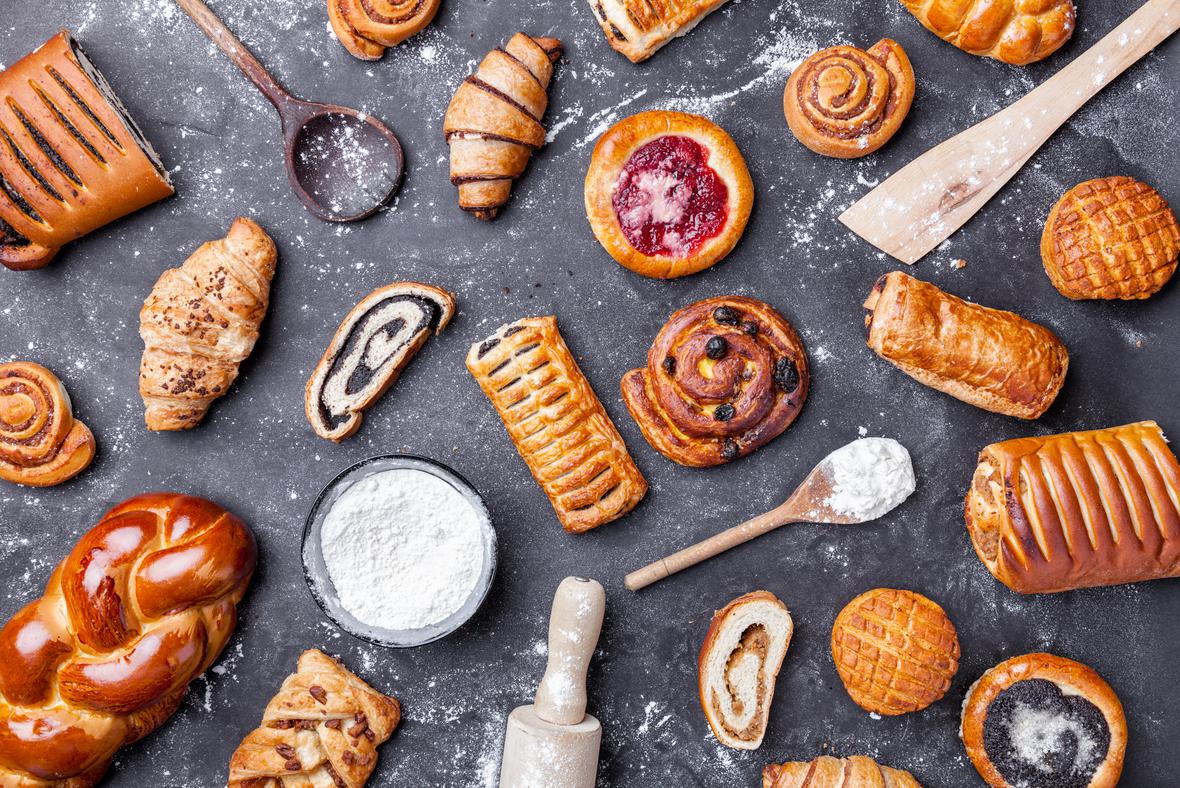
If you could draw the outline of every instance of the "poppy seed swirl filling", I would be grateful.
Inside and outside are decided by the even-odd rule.
[[[1095,773],[1105,760],[1110,748],[1111,734],[1107,721],[1101,710],[1083,696],[1064,692],[1058,684],[1044,679],[1028,679],[1016,683],[999,693],[988,707],[984,727],[983,744],[988,758],[1007,783],[1015,788],[1088,788]]]

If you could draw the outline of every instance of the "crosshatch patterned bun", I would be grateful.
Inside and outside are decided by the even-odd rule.
[[[941,607],[931,600],[913,591],[879,588],[861,594],[846,605],[836,618],[832,631],[831,646],[836,668],[851,698],[866,711],[893,716],[924,709],[944,696],[958,668],[960,649],[955,628]]]
[[[1107,429],[1013,439],[989,445],[982,450],[965,503],[965,522],[977,555],[995,577],[1017,593],[1046,593],[1180,576],[1180,466],[1157,422],[1146,421]]]
[[[383,56],[387,47],[393,47],[422,30],[434,19],[440,5],[440,0],[327,0],[328,17],[333,33],[349,53],[361,60],[377,60]]]
[[[216,662],[236,627],[236,604],[242,599],[255,568],[258,550],[252,533],[242,521],[210,500],[172,493],[151,493],[131,498],[109,510],[98,524],[84,534],[50,577],[43,594],[15,614],[0,631],[0,785],[27,788],[90,788],[98,783],[120,746],[142,739],[165,722],[183,702],[189,683]]]
[[[1145,299],[1159,291],[1175,274],[1180,253],[1180,225],[1165,199],[1149,185],[1124,175],[1086,181],[1068,190],[1050,212],[1041,238],[1041,255],[1045,270],[1056,289],[1070,299]]]
[[[784,92],[784,112],[790,129],[801,143],[817,153],[838,158],[855,158],[867,155],[882,147],[899,129],[911,107],[915,91],[915,78],[912,66],[903,48],[892,39],[882,39],[866,51],[853,46],[836,46],[819,51],[807,58],[792,72]]]
[[[727,296],[701,300],[674,313],[656,337],[648,353],[646,367],[627,372],[621,380],[622,395],[629,410],[652,447],[677,463],[693,467],[708,467],[726,463],[751,453],[781,434],[795,421],[806,399],[810,380],[806,350],[792,326],[768,304],[747,297]]]
[[[810,762],[790,762],[779,765],[773,764],[764,767],[762,775],[762,788],[923,788],[909,772],[882,766],[865,756],[852,756],[845,758],[821,756]]]
[[[56,485],[73,477],[90,465],[96,450],[93,434],[83,423],[73,418],[71,401],[61,381],[45,367],[31,362],[11,362],[0,365],[0,478],[15,483],[39,487]]]
[[[1076,11],[1072,0],[901,0],[907,9],[929,30],[948,42],[969,53],[993,58],[1014,65],[1024,65],[1044,59],[1061,47],[1072,35],[1076,21]]]
[[[960,735],[970,759],[984,780],[994,788],[1113,788],[1118,784],[1123,766],[1128,735],[1125,713],[1115,692],[1097,672],[1080,662],[1047,653],[1032,653],[1011,658],[986,671],[969,689],[963,705]]]
[[[675,278],[703,271],[730,254],[744,232],[753,205],[753,185],[744,159],[731,137],[713,122],[699,115],[659,110],[639,113],[617,122],[600,137],[593,152],[584,187],[585,210],[593,232],[602,246],[618,263],[639,274],[655,278]]]
[[[496,409],[509,434],[539,485],[544,489],[564,529],[577,534],[623,517],[641,501],[648,489],[647,482],[635,464],[612,421],[577,364],[558,329],[555,316],[524,318],[500,327],[495,333],[471,347],[466,360],[467,368]]]

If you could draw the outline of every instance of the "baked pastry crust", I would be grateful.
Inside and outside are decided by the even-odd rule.
[[[71,400],[62,382],[44,366],[30,362],[11,362],[0,365],[0,479],[24,485],[41,487],[59,484],[77,475],[91,463],[96,449],[94,436],[87,426],[73,417]]]
[[[762,788],[922,788],[909,772],[880,765],[866,756],[851,756],[844,758],[821,756],[810,762],[790,762],[782,764],[771,764],[764,767],[762,775]]]
[[[396,699],[379,693],[336,660],[314,648],[300,655],[296,672],[288,676],[266,709],[259,727],[248,734],[233,753],[229,765],[228,788],[284,788],[288,786],[338,785],[353,788],[363,787],[377,766],[377,748],[391,737],[400,720],[400,705]]]
[[[465,364],[496,409],[523,459],[551,502],[562,526],[569,532],[583,532],[622,517],[639,503],[646,493],[648,484],[634,463],[622,439],[558,331],[555,316],[525,318],[503,326],[492,335],[471,347]]]
[[[832,656],[840,677],[853,701],[867,711],[890,717],[924,709],[945,695],[958,668],[960,649],[955,628],[941,607],[923,595],[907,590],[878,588],[863,593],[852,600],[841,610],[834,623],[831,638]]]
[[[542,121],[548,105],[548,90],[556,61],[562,53],[561,41],[551,38],[533,38],[523,33],[516,33],[503,48],[493,49],[481,62],[476,72],[459,86],[444,116],[443,129],[450,151],[450,179],[458,190],[460,207],[483,220],[493,220],[508,200],[515,180],[523,174],[534,152],[545,145],[546,134]]]
[[[386,48],[395,46],[424,29],[435,18],[441,0],[327,0],[328,16],[333,33],[349,53],[361,60],[378,60],[384,55]]]
[[[1165,199],[1149,185],[1124,175],[1085,181],[1066,192],[1050,212],[1043,230],[1040,249],[1044,268],[1055,288],[1070,299],[1145,299],[1159,291],[1175,273],[1180,252],[1180,225]]]
[[[1072,35],[1076,21],[1076,11],[1072,0],[1032,0],[1016,3],[1011,0],[901,0],[907,9],[929,30],[941,38],[970,53],[993,58],[1014,65],[1024,65],[1044,59],[1061,47]]]
[[[964,506],[967,528],[977,555],[996,578],[1018,593],[1046,593],[1180,576],[1180,467],[1159,426],[1151,420],[1106,429],[1008,440],[983,448]]]
[[[305,413],[316,435],[338,443],[361,429],[364,412],[392,386],[432,333],[436,334],[446,327],[454,313],[455,301],[449,292],[431,285],[414,282],[397,282],[374,290],[353,307],[338,328],[305,386]]]
[[[634,63],[643,62],[672,39],[687,33],[706,16],[724,4],[727,0],[657,0],[653,3],[642,0],[588,0],[609,44]]]
[[[68,32],[64,30],[0,73],[0,125],[5,131],[0,168],[0,264],[17,271],[47,266],[63,245],[174,193],[165,167],[106,80]]]
[[[988,670],[969,688],[963,707],[960,734],[968,755],[983,779],[994,788],[1014,788],[999,771],[985,748],[985,725],[990,705],[1001,693],[1019,682],[1040,679],[1056,684],[1065,695],[1081,696],[1101,712],[1111,736],[1106,755],[1095,770],[1085,788],[1114,788],[1118,783],[1122,770],[1127,740],[1126,721],[1121,703],[1111,687],[1091,668],[1079,662],[1047,653],[1033,653],[1010,658]],[[1046,782],[1043,788],[1049,788],[1053,782]]]
[[[1069,363],[1068,350],[1051,331],[1016,314],[970,303],[942,291],[934,285],[896,271],[879,278],[864,305],[868,312],[865,318],[868,345],[874,352],[923,384],[982,409],[1024,419],[1036,419],[1050,407],[1063,386]]]
[[[734,749],[754,750],[761,746],[766,730],[777,677],[793,635],[793,621],[786,606],[769,591],[753,591],[736,598],[714,614],[698,656],[698,680],[699,694],[706,719],[719,742]]]
[[[686,113],[659,110],[640,113],[621,120],[605,132],[596,144],[585,182],[584,195],[587,218],[596,237],[605,250],[619,263],[630,270],[653,278],[674,278],[699,272],[719,262],[734,248],[745,229],[753,204],[753,185],[745,161],[733,140],[723,129],[704,117]],[[624,234],[613,204],[613,199],[622,173],[631,156],[644,145],[667,135],[686,137],[700,144],[707,153],[707,166],[715,172],[727,189],[725,224],[717,234],[703,241],[695,251],[686,256],[648,255],[635,248]]]
[[[790,324],[768,304],[746,297],[730,296],[701,300],[674,313],[657,335],[648,353],[646,366],[626,372],[621,381],[622,398],[650,445],[674,462],[691,467],[708,467],[726,463],[751,453],[784,432],[798,416],[809,392],[810,378],[806,349]]]
[[[878,150],[898,131],[912,104],[916,84],[912,66],[903,48],[892,39],[882,39],[867,50],[851,46],[837,46],[818,51],[805,60],[792,72],[784,92],[784,112],[790,130],[803,145],[820,154],[840,158],[858,158]]]

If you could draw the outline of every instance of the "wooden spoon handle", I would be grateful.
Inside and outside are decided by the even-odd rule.
[[[271,102],[281,112],[292,97],[235,35],[202,0],[174,0],[185,11],[218,48],[232,61]]]
[[[788,504],[783,504],[775,509],[735,526],[630,573],[625,577],[624,584],[630,591],[637,591],[674,574],[784,525],[801,520],[787,516],[785,509]]]

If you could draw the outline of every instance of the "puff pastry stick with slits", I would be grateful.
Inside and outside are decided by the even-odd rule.
[[[553,65],[562,52],[561,41],[550,38],[533,38],[523,33],[516,33],[503,48],[493,49],[481,62],[476,72],[461,84],[449,105],[444,118],[444,134],[450,149],[451,182],[458,188],[460,207],[483,220],[493,220],[508,199],[514,182],[525,170],[533,153],[544,145],[547,134],[541,122],[548,104],[548,88],[553,72]]]
[[[672,39],[687,33],[706,16],[724,4],[725,0],[598,0],[589,1],[611,47],[635,63],[644,61]]]
[[[523,459],[548,496],[564,528],[570,532],[583,532],[614,520],[628,513],[646,495],[647,483],[630,456],[624,442],[559,333],[555,316],[525,318],[504,326],[487,339],[472,346],[465,363],[498,412]]]
[[[1007,440],[983,448],[966,501],[966,525],[979,558],[996,578],[1018,593],[1044,593],[1180,576],[1180,466],[1157,423],[1146,421],[1107,429]]]
[[[377,748],[389,739],[401,719],[399,701],[376,691],[337,661],[319,650],[311,649],[300,655],[296,672],[288,676],[265,710],[261,724],[244,738],[230,759],[228,788],[285,788],[331,786],[362,788],[377,766]]]
[[[768,765],[764,768],[761,788],[922,788],[909,772],[882,766],[865,756],[852,756],[845,758],[822,756],[810,762],[792,762]]]

